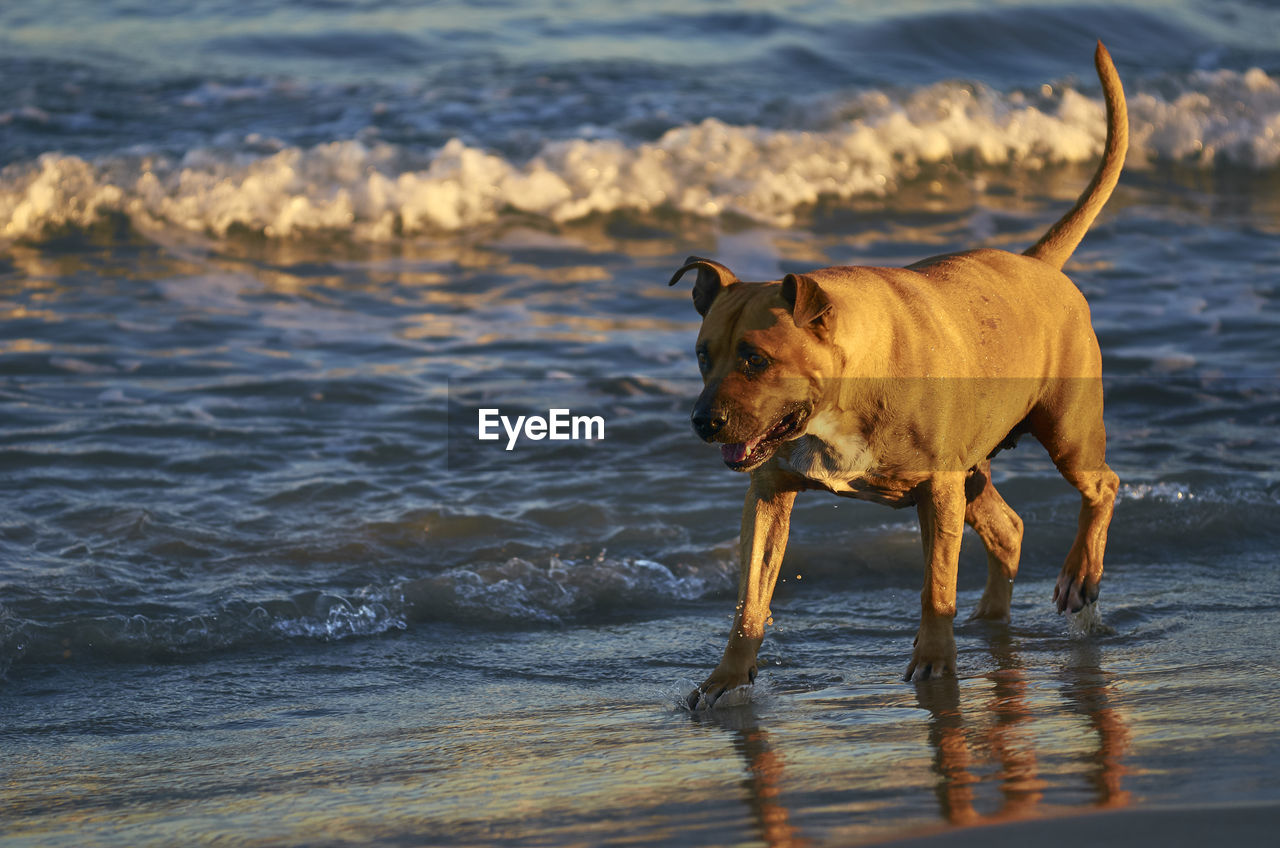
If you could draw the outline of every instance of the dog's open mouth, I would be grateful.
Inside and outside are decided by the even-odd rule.
[[[799,432],[808,416],[807,410],[802,408],[788,413],[775,425],[762,435],[750,441],[721,445],[722,459],[729,468],[740,471],[750,470],[762,464],[772,456],[778,446],[795,437]]]

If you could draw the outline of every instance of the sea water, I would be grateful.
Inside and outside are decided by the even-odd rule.
[[[1102,809],[1234,805],[1278,799],[1280,452],[1280,10],[1255,2],[885,3],[283,2],[48,0],[0,7],[0,712],[0,840],[8,844],[847,844],[943,826]],[[689,431],[698,320],[686,287],[665,284],[688,254],[713,256],[749,280],[833,264],[899,264],[976,245],[1022,250],[1071,205],[1090,177],[1106,128],[1091,59],[1096,38],[1108,44],[1128,89],[1133,144],[1120,188],[1067,269],[1088,297],[1105,358],[1110,462],[1122,479],[1096,621],[1057,616],[1051,590],[1075,530],[1079,499],[1030,439],[996,460],[996,481],[1027,527],[1009,626],[964,622],[986,578],[982,547],[970,537],[961,558],[957,680],[902,684],[918,617],[923,555],[913,514],[811,493],[800,498],[755,690],[735,708],[690,714],[680,703],[717,661],[734,611],[738,517],[746,482]],[[481,443],[473,415],[479,406],[528,417],[562,409],[603,419],[603,439]]]

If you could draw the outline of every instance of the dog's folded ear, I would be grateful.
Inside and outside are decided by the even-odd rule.
[[[682,267],[678,269],[670,280],[669,285],[675,285],[687,271],[697,269],[697,274],[693,294],[694,307],[700,315],[706,315],[714,299],[723,288],[738,282],[738,278],[726,267],[714,261],[696,256],[689,256]]]
[[[791,309],[793,319],[797,327],[802,329],[814,326],[825,326],[832,306],[830,299],[813,278],[804,275],[788,274],[783,278],[781,294],[783,299]]]

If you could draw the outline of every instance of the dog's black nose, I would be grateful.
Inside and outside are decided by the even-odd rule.
[[[705,441],[711,441],[714,437],[726,424],[726,418],[722,415],[699,411],[695,411],[691,418],[693,427],[698,436]]]

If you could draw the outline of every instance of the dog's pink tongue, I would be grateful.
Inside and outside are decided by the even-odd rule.
[[[721,444],[722,458],[724,462],[734,464],[740,463],[746,459],[750,454],[752,449],[750,443],[738,443],[734,444]]]

